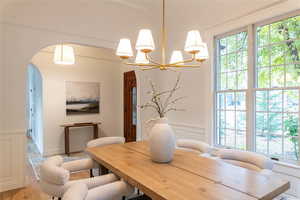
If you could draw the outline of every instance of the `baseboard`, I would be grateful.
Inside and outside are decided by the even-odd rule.
[[[52,148],[50,149],[45,149],[43,155],[44,156],[46,157],[56,155],[62,154],[66,153],[64,151],[64,149],[60,148]]]

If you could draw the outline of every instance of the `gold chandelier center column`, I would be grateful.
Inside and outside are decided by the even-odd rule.
[[[162,49],[161,48],[162,54],[162,64],[161,69],[165,69],[166,61],[166,33],[165,18],[165,0],[163,0],[163,5],[162,20],[162,42],[161,40],[162,44],[161,47]]]

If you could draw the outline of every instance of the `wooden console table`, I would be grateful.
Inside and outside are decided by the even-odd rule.
[[[102,124],[100,123],[102,122],[99,122],[95,123],[83,123],[65,124],[60,126],[64,128],[65,140],[65,152],[69,157],[70,153],[76,153],[74,152],[70,152],[70,142],[69,138],[70,132],[70,128],[88,127],[93,127],[93,138],[96,139],[99,137],[98,130],[98,125]]]

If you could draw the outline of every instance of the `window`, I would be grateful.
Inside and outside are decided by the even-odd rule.
[[[216,55],[215,96],[215,112],[216,119],[215,129],[216,135],[215,144],[232,148],[252,150],[263,154],[283,160],[299,160],[299,139],[298,135],[299,125],[300,78],[300,16],[291,16],[293,17],[284,18],[257,25],[251,25],[244,30],[216,37],[216,43],[217,51]],[[248,32],[253,32],[256,34],[250,34],[248,39]],[[252,53],[248,48],[253,49]]]
[[[247,32],[241,32],[223,38],[218,41],[218,56],[217,81],[217,89],[216,93],[217,103],[217,122],[218,144],[224,146],[241,149],[246,149],[246,100],[247,78],[247,67],[248,69],[247,60]]]

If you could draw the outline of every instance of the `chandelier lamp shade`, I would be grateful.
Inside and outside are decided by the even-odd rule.
[[[55,64],[64,65],[71,65],[75,64],[75,56],[73,47],[61,44],[62,45],[58,45],[55,47],[54,56],[54,60],[53,60]]]
[[[149,53],[155,50],[155,46],[154,41],[153,39],[151,30],[147,29],[143,29],[139,31],[139,33],[138,38],[136,44],[136,50],[140,51],[144,53]]]
[[[202,47],[201,48],[199,53],[197,53],[195,57],[196,61],[200,62],[204,62],[205,60],[209,59],[209,55],[208,51],[207,44],[204,43]]]
[[[189,30],[187,37],[185,47],[185,51],[192,54],[196,54],[199,53],[203,45],[202,39],[199,32],[200,31],[194,30],[190,31]]]
[[[161,62],[156,61],[152,58],[150,54],[155,50],[155,45],[151,30],[147,29],[141,29],[139,32],[136,43],[135,48],[137,51],[136,57],[134,61],[130,61],[133,56],[133,52],[130,39],[124,38],[120,40],[116,53],[124,62],[124,63],[128,65],[140,67],[144,70],[151,69],[155,69],[166,70],[172,68],[196,68],[200,67],[200,64],[210,58],[208,51],[207,44],[203,42],[199,30],[192,30],[188,32],[184,48],[185,52],[191,55],[191,58],[185,60],[181,51],[177,50],[172,53],[169,64],[166,61],[166,48],[167,39],[166,35],[165,16],[165,0],[162,0],[163,7],[162,18],[162,30],[160,47],[161,51]]]
[[[125,38],[124,38],[120,40],[117,50],[117,55],[121,57],[119,58],[126,59],[127,59],[133,56],[133,53],[130,40]]]

